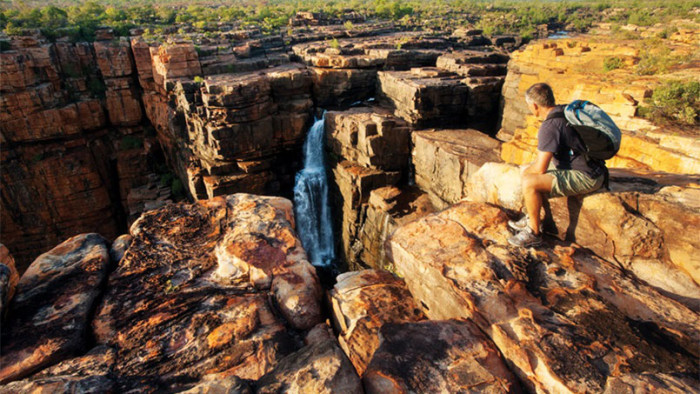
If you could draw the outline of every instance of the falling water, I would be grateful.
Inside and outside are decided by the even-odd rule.
[[[320,119],[316,119],[309,131],[304,146],[304,168],[296,174],[294,193],[294,200],[297,231],[313,265],[318,266],[327,266],[331,264],[335,256],[330,211],[328,200],[328,187],[326,171],[324,163],[324,114]]]

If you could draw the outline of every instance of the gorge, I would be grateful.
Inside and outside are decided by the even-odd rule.
[[[630,71],[643,55],[643,41],[618,40],[604,25],[589,34],[522,43],[518,37],[488,35],[477,29],[402,31],[389,23],[353,19],[353,28],[323,23],[314,15],[300,15],[287,35],[264,34],[259,28],[242,28],[152,37],[136,28],[128,38],[100,29],[94,42],[50,41],[39,35],[11,36],[0,54],[2,173],[0,272],[0,393],[58,391],[81,392],[583,392],[690,392],[698,386],[700,273],[700,149],[696,129],[669,130],[667,125],[640,117],[640,109],[664,79],[699,78],[697,63],[673,69],[662,76],[637,76]],[[508,246],[506,222],[522,210],[518,166],[533,159],[539,122],[527,112],[522,94],[532,82],[550,81],[560,103],[583,97],[601,106],[624,131],[621,152],[611,160],[611,189],[578,198],[550,198],[544,225],[550,234],[543,248],[521,249]],[[696,56],[700,28],[680,30],[662,41],[676,52]],[[328,284],[316,268],[331,264],[341,273]],[[605,72],[605,60],[618,57],[623,67]]]

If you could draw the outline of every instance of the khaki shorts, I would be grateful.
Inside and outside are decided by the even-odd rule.
[[[554,179],[552,183],[552,189],[548,197],[556,197],[578,195],[590,193],[600,188],[604,181],[604,174],[596,178],[592,178],[583,172],[576,170],[572,170],[550,169],[545,173],[553,175]]]

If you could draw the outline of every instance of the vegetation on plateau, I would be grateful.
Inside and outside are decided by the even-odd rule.
[[[430,1],[414,0],[278,0],[257,1],[247,0],[230,1],[220,0],[98,0],[0,0],[0,27],[7,35],[18,35],[29,29],[39,29],[49,39],[67,36],[74,40],[93,40],[98,26],[112,27],[117,35],[128,35],[131,28],[143,26],[156,33],[174,26],[189,26],[204,30],[213,28],[222,23],[233,23],[243,26],[256,25],[266,32],[284,31],[290,17],[299,11],[322,12],[332,17],[341,17],[351,9],[371,19],[392,20],[403,26],[436,29],[452,29],[464,26],[476,26],[489,35],[506,34],[519,34],[526,39],[532,37],[541,24],[557,25],[569,30],[584,31],[594,23],[603,21],[619,24],[632,24],[648,26],[683,17],[700,23],[700,1],[694,0],[665,1],[655,0],[648,1],[630,0],[527,1],[439,0]]]
[[[660,120],[673,123],[677,123],[687,125],[700,125],[700,82],[694,81],[689,82],[677,81],[667,81],[661,86],[654,89],[652,96],[645,103],[645,105],[639,107],[639,114],[648,119],[656,121]]]

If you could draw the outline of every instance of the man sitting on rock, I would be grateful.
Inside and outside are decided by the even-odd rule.
[[[508,239],[509,243],[515,246],[526,247],[539,246],[542,242],[540,220],[540,213],[543,198],[586,194],[600,188],[604,181],[605,163],[597,160],[589,160],[581,153],[586,151],[585,146],[578,134],[568,123],[564,116],[564,106],[557,106],[550,86],[544,83],[539,83],[532,86],[526,91],[525,98],[529,109],[535,116],[543,121],[538,132],[537,159],[521,169],[521,184],[527,215],[517,221],[510,221],[507,226],[517,233]],[[554,167],[549,163],[553,160]]]

